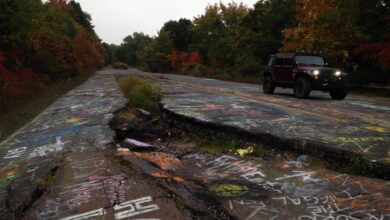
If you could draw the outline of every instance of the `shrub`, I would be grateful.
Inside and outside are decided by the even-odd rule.
[[[122,91],[127,98],[131,96],[132,91],[137,84],[141,83],[141,79],[140,78],[132,77],[131,76],[129,77],[121,78],[119,81],[119,85]]]
[[[128,100],[128,105],[131,107],[138,108],[142,108],[146,110],[151,112],[156,113],[159,111],[158,99],[158,95],[156,91],[150,84],[146,83],[143,83],[136,85],[133,90],[131,95]]]
[[[159,95],[158,88],[151,85],[148,81],[138,78],[132,76],[121,79],[119,83],[121,89],[124,94],[128,99],[127,107],[132,108],[140,108],[144,109],[153,113],[159,113],[159,103],[158,105]]]
[[[117,61],[119,62],[115,62],[113,65],[113,68],[116,69],[128,69],[129,67],[127,66],[129,65],[123,62]]]

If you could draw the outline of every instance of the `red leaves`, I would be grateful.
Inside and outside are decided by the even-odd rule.
[[[39,81],[38,76],[28,69],[24,69],[17,73],[12,72],[8,70],[5,66],[6,58],[3,53],[0,52],[0,94],[1,98],[19,97],[25,95],[32,89],[38,85]]]
[[[362,44],[358,46],[355,50],[355,53],[360,56],[361,56],[370,61],[378,59],[379,55],[379,51],[381,50],[381,44],[379,43],[373,43],[369,44]]]
[[[100,44],[94,39],[85,31],[81,30],[76,36],[74,40],[73,39],[74,57],[76,58],[77,62],[75,67],[79,73],[81,73],[95,69],[97,67],[102,67],[104,63],[103,50]]]
[[[384,44],[380,53],[380,59],[383,65],[386,69],[390,69],[390,43],[386,43],[388,44]]]
[[[202,62],[202,58],[199,52],[197,51],[193,52],[192,52],[189,57],[189,62],[192,63],[196,63],[201,64]]]
[[[203,59],[199,52],[197,51],[189,53],[188,53],[181,51],[174,49],[169,56],[169,60],[171,64],[172,69],[176,71],[182,72],[186,72],[184,70],[186,66],[193,64],[201,64]]]
[[[378,62],[386,69],[390,69],[390,33],[387,33],[383,38],[383,42],[372,43],[362,44],[358,46],[355,50],[356,55],[361,56],[367,61],[370,62],[374,62],[378,63]]]
[[[182,65],[187,62],[187,58],[188,54],[187,53],[176,50],[173,50],[169,56],[169,60],[171,64],[172,69],[176,71],[180,71]]]

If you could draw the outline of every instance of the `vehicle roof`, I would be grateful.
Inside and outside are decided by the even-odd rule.
[[[280,58],[293,58],[293,57],[298,55],[307,56],[318,56],[323,57],[323,55],[322,54],[306,53],[279,53],[271,55],[272,56]]]
[[[274,55],[277,57],[280,58],[293,58],[295,54],[293,53],[279,53]]]

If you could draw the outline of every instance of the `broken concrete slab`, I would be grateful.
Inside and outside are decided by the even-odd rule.
[[[146,120],[151,120],[153,117],[153,115],[149,112],[143,109],[139,108],[135,109],[137,110],[137,115],[142,118]]]
[[[135,151],[142,152],[148,151],[148,152],[157,150],[159,148],[153,145],[142,142],[134,139],[127,138],[121,143],[122,147],[125,147],[131,150],[131,151]]]
[[[390,182],[348,175],[320,169],[315,169],[302,165],[300,161],[275,161],[269,162],[238,157],[230,155],[213,155],[205,153],[195,152],[181,156],[181,163],[175,171],[167,173],[162,169],[152,168],[136,159],[145,160],[154,163],[152,158],[144,155],[130,154],[121,154],[122,158],[129,161],[152,177],[163,180],[167,188],[174,192],[180,197],[185,198],[184,202],[194,209],[204,210],[204,205],[209,203],[218,204],[222,207],[226,215],[239,219],[383,219],[390,219]]]
[[[127,173],[123,173],[120,168],[105,156],[105,152],[96,152],[94,153],[73,153],[66,155],[64,164],[60,169],[55,182],[50,188],[50,190],[37,200],[31,208],[25,214],[24,219],[88,219],[92,218],[105,219],[127,219],[131,218],[144,219],[189,219],[189,214],[184,210],[177,210],[175,201],[168,198],[169,196],[163,191],[141,176],[131,172],[136,172],[131,170]]]
[[[161,102],[164,114],[168,114],[170,118],[176,117],[176,119],[211,127],[215,129],[233,130],[238,133],[243,133],[259,140],[263,144],[270,145],[278,142],[278,149],[282,144],[286,149],[302,151],[300,152],[318,156],[323,155],[322,159],[331,158],[335,160],[352,161],[356,158],[366,161],[369,171],[364,174],[387,179],[390,178],[390,123],[388,99],[378,98],[350,97],[346,100],[337,102],[321,96],[317,99],[301,100],[281,95],[266,96],[259,91],[247,89],[255,86],[237,83],[229,83],[230,88],[209,87],[200,85],[195,78],[191,78],[196,86],[174,81],[161,81],[160,85],[169,92],[163,95]],[[225,86],[224,82],[220,81],[221,86]],[[200,78],[198,82],[205,82]]]

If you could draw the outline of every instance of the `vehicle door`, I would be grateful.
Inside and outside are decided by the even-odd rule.
[[[274,71],[275,79],[277,81],[283,81],[283,58],[279,58],[277,57],[274,62],[274,69],[273,67]]]
[[[283,61],[282,73],[281,77],[281,81],[290,82],[294,81],[293,80],[293,70],[294,66],[293,63],[293,59],[291,58],[284,58]]]

